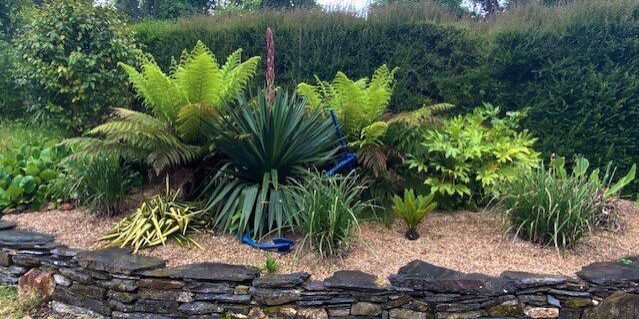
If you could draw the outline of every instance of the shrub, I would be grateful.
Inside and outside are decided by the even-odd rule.
[[[49,186],[60,174],[59,162],[66,156],[68,150],[61,146],[57,146],[55,141],[42,142],[33,142],[8,151],[0,155],[0,210],[5,208],[30,209],[39,209],[47,203]]]
[[[623,186],[630,182],[634,176],[635,167],[617,184],[613,185],[599,181],[599,169],[587,174],[589,163],[583,158],[576,160],[572,173],[566,171],[564,158],[560,157],[552,160],[548,168],[542,166],[536,169],[528,170],[523,170],[513,179],[501,185],[502,190],[500,198],[500,204],[507,209],[506,213],[510,227],[518,237],[545,245],[553,245],[557,248],[565,248],[573,245],[595,226],[603,210],[605,201],[601,201],[601,194],[620,191]]]
[[[423,135],[422,148],[413,154],[408,162],[411,168],[417,172],[427,174],[424,183],[430,187],[431,193],[437,194],[437,202],[448,208],[475,201],[493,193],[495,184],[500,181],[513,179],[517,169],[523,167],[535,167],[538,163],[538,153],[533,150],[532,146],[536,140],[526,130],[518,132],[519,121],[525,116],[525,112],[509,112],[505,118],[498,118],[499,109],[488,104],[481,108],[477,108],[473,113],[457,116],[444,122],[442,128],[429,130]]]
[[[372,207],[370,203],[361,201],[360,196],[365,187],[361,185],[361,181],[354,175],[343,176],[323,177],[318,174],[308,174],[305,178],[295,183],[287,188],[288,198],[293,204],[298,213],[299,223],[299,230],[304,234],[304,238],[299,245],[303,247],[309,247],[313,249],[322,257],[333,257],[342,254],[349,246],[351,231],[358,226],[357,218],[367,209]]]
[[[430,195],[426,196],[419,195],[415,196],[414,190],[404,190],[404,197],[402,198],[396,195],[393,198],[393,202],[392,211],[405,221],[408,227],[405,237],[411,240],[415,240],[419,238],[419,234],[416,229],[423,219],[425,217],[429,214],[437,207],[437,203],[433,201],[435,194],[431,193]]]
[[[195,161],[208,152],[206,146],[210,144],[216,119],[225,112],[227,107],[246,86],[247,82],[255,73],[259,59],[257,56],[241,63],[241,48],[229,56],[225,64],[220,67],[215,56],[199,41],[191,52],[184,51],[180,62],[174,65],[170,75],[166,75],[152,59],[147,59],[139,73],[133,66],[121,64],[128,74],[131,82],[146,105],[151,111],[151,115],[127,109],[115,109],[116,120],[110,121],[95,128],[88,132],[89,137],[70,139],[66,143],[80,147],[75,157],[107,153],[119,156],[134,162],[143,162],[152,167],[158,175],[171,167],[183,165]]]
[[[300,174],[307,166],[320,166],[331,160],[336,151],[336,140],[333,126],[330,120],[318,111],[306,109],[305,103],[294,95],[278,92],[272,106],[261,91],[257,98],[257,107],[241,99],[239,108],[229,111],[229,116],[220,119],[220,125],[213,126],[218,137],[214,141],[217,150],[226,157],[224,166],[207,187],[203,195],[209,199],[206,209],[213,214],[214,224],[228,232],[236,231],[241,234],[251,231],[259,238],[270,232],[280,232],[284,229],[289,229],[296,224],[294,213],[283,203],[284,196],[282,186],[290,178]]]
[[[24,114],[23,93],[17,85],[15,81],[15,78],[12,73],[14,68],[15,55],[13,50],[10,48],[10,44],[0,39],[0,120],[5,119],[15,119],[19,118]]]
[[[132,247],[135,253],[142,249],[165,244],[169,240],[173,240],[180,244],[191,244],[197,247],[202,248],[190,236],[205,227],[207,223],[202,210],[198,210],[188,204],[177,201],[178,194],[169,195],[167,183],[167,193],[163,195],[157,195],[149,200],[145,200],[135,212],[122,220],[107,234],[100,239],[108,242],[106,246],[127,247]]]
[[[134,63],[137,51],[132,32],[126,27],[124,21],[108,8],[96,7],[85,1],[79,0],[57,0],[44,2],[34,14],[30,23],[25,26],[23,32],[14,40],[18,58],[15,70],[19,83],[25,87],[28,94],[33,121],[42,124],[59,124],[78,131],[99,121],[106,111],[106,107],[126,105],[130,100],[124,76],[117,68],[117,62]]]
[[[87,207],[92,214],[113,216],[119,214],[123,211],[126,197],[137,181],[137,173],[122,167],[119,160],[111,155],[103,157],[93,157],[67,161],[64,175],[55,181],[50,193],[55,198],[63,201],[74,200]]]

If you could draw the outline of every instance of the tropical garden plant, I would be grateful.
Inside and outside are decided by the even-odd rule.
[[[225,156],[222,166],[204,192],[204,196],[209,200],[206,209],[212,214],[214,225],[226,231],[241,234],[251,232],[258,238],[270,233],[292,228],[297,223],[295,214],[286,203],[282,186],[291,178],[305,172],[307,167],[324,165],[333,158],[337,150],[335,132],[330,119],[318,110],[307,109],[305,102],[293,95],[281,92],[276,93],[274,104],[268,103],[264,94],[260,92],[257,97],[256,106],[241,98],[239,108],[228,110],[228,116],[220,117],[217,125],[212,126],[216,137],[214,141],[217,151]]]
[[[392,208],[393,212],[403,220],[404,220],[408,227],[408,229],[405,235],[408,240],[415,240],[419,238],[419,234],[417,230],[417,227],[425,217],[431,213],[437,206],[437,203],[433,201],[435,194],[433,193],[426,196],[420,195],[416,196],[414,191],[411,188],[404,191],[404,197],[402,198],[396,195],[393,198],[393,204]]]
[[[99,154],[112,154],[132,162],[142,162],[153,168],[158,175],[169,168],[184,165],[200,159],[211,151],[211,144],[217,119],[225,114],[229,106],[245,88],[248,82],[255,74],[260,57],[253,57],[242,63],[241,48],[229,56],[225,64],[219,65],[214,54],[199,40],[191,52],[184,51],[179,61],[172,66],[170,76],[164,73],[151,57],[147,56],[140,72],[128,64],[120,64],[129,76],[130,81],[149,110],[150,114],[119,108],[114,109],[114,119],[91,130],[83,137],[68,140],[65,142],[79,149],[75,152],[75,157],[92,156]]]
[[[353,173],[346,176],[339,175],[330,177],[324,177],[316,173],[309,173],[305,177],[287,188],[288,199],[294,206],[299,218],[299,230],[305,235],[299,246],[312,249],[321,257],[333,257],[338,256],[345,252],[349,246],[352,231],[358,227],[358,218],[364,211],[373,207],[370,202],[360,200],[361,196],[366,187],[362,185],[362,180]]]
[[[425,176],[424,182],[436,196],[437,202],[442,206],[449,208],[470,203],[474,205],[496,191],[495,184],[501,181],[514,179],[519,168],[537,167],[539,160],[539,153],[531,149],[536,140],[527,130],[518,131],[520,121],[525,115],[525,111],[508,112],[504,118],[499,118],[499,108],[487,104],[483,107],[475,109],[472,113],[461,115],[445,120],[441,127],[425,131],[422,137],[420,147],[411,154],[407,163],[412,170]]]

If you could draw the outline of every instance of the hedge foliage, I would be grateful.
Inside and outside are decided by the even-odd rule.
[[[554,152],[569,158],[576,153],[582,154],[600,166],[612,160],[624,171],[639,159],[639,2],[627,0],[614,1],[584,0],[557,7],[530,3],[509,10],[486,21],[457,16],[425,2],[414,8],[409,6],[378,8],[365,19],[347,15],[314,11],[250,13],[230,16],[197,17],[169,22],[144,22],[135,26],[138,38],[148,52],[152,53],[161,65],[168,66],[172,57],[178,57],[182,48],[191,47],[200,39],[217,54],[227,55],[240,46],[249,56],[265,54],[265,27],[271,26],[275,32],[277,84],[292,87],[302,81],[313,82],[313,75],[326,79],[341,70],[353,78],[368,76],[381,64],[400,68],[390,109],[397,110],[413,109],[425,103],[444,102],[457,104],[456,110],[463,112],[482,102],[489,102],[501,106],[504,111],[530,107],[530,114],[524,125],[541,140],[535,146],[547,157]],[[263,85],[263,75],[257,75],[255,85]]]

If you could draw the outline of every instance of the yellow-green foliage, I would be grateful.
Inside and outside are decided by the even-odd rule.
[[[417,197],[412,189],[408,189],[404,191],[404,197],[402,198],[396,195],[393,198],[393,202],[392,211],[405,221],[410,230],[414,230],[428,214],[429,214],[437,207],[437,203],[433,201],[435,193],[427,196],[419,195]]]
[[[446,120],[442,127],[426,131],[423,135],[421,145],[408,162],[411,168],[426,175],[425,182],[430,188],[432,193],[440,194],[439,201],[441,205],[444,198],[451,200],[445,204],[454,205],[467,201],[475,196],[481,197],[495,191],[494,187],[497,182],[514,178],[517,169],[523,167],[536,167],[539,161],[539,153],[531,149],[536,140],[526,130],[518,132],[519,120],[525,116],[525,112],[508,112],[505,118],[498,117],[499,109],[488,104],[472,113]]]
[[[90,130],[87,137],[68,140],[67,143],[77,145],[81,151],[76,156],[96,154],[96,152],[113,152],[133,160],[145,162],[159,173],[171,166],[183,165],[200,157],[211,137],[211,127],[216,119],[245,87],[256,71],[260,57],[254,57],[241,63],[241,48],[230,55],[224,65],[220,66],[212,52],[199,40],[192,52],[184,51],[179,61],[173,64],[170,75],[165,74],[151,57],[144,58],[145,62],[140,71],[126,64],[120,64],[129,76],[129,80],[146,106],[151,111],[151,115],[127,109],[118,108],[114,110],[115,119]]]
[[[371,80],[364,78],[354,81],[350,79],[342,72],[338,72],[335,78],[330,84],[317,79],[317,86],[304,83],[299,84],[296,91],[307,98],[307,104],[311,107],[325,109],[331,108],[335,110],[347,135],[354,139],[359,138],[364,128],[379,121],[382,115],[387,109],[392,95],[395,73],[397,69],[390,70],[386,65],[383,65],[374,72]]]
[[[134,248],[134,253],[141,249],[165,244],[167,240],[174,240],[181,244],[192,244],[200,248],[198,243],[189,237],[207,224],[207,218],[205,218],[202,210],[197,210],[187,204],[177,201],[177,195],[157,195],[151,199],[143,202],[141,206],[131,215],[120,221],[111,232],[100,239],[108,242],[107,246],[114,246],[123,248],[128,246]]]

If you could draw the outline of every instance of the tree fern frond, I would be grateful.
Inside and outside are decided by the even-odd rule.
[[[181,138],[189,143],[199,142],[203,139],[210,139],[211,137],[210,130],[219,116],[219,113],[213,107],[202,104],[189,104],[182,108],[178,116],[178,131]]]
[[[239,93],[245,89],[251,79],[255,74],[260,61],[260,57],[253,57],[242,63],[234,63],[232,68],[226,69],[222,68],[222,80],[226,87],[220,92],[222,106],[224,106],[231,100],[235,99]]]

